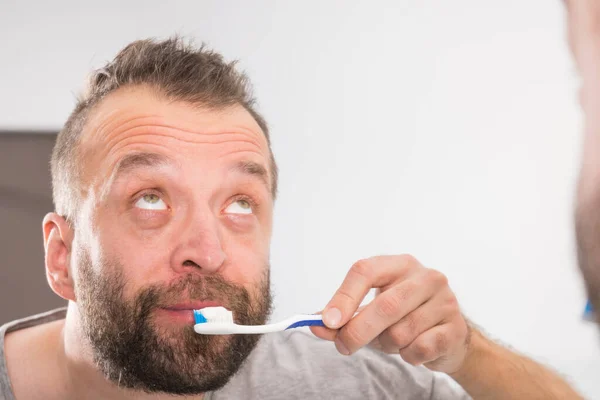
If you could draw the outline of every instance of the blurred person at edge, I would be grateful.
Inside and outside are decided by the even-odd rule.
[[[262,324],[267,320],[271,306],[268,259],[277,182],[277,170],[265,121],[255,110],[246,77],[215,52],[185,44],[178,37],[161,41],[143,40],[131,43],[110,63],[93,74],[88,88],[59,134],[52,158],[53,196],[56,210],[43,219],[46,276],[54,293],[69,301],[67,307],[5,324],[0,330],[0,399],[169,399],[174,398],[217,399],[392,398],[423,399],[555,399],[580,398],[561,377],[544,367],[489,340],[464,318],[445,277],[409,255],[377,256],[355,262],[323,311],[324,327],[260,336],[252,335],[205,336],[194,333],[192,309],[221,305],[231,310],[238,324]],[[368,290],[377,288],[375,299],[353,317]],[[459,384],[454,385],[433,371],[444,372]]]
[[[581,79],[579,98],[583,112],[584,124],[582,156],[576,195],[575,222],[579,267],[583,276],[592,310],[600,310],[600,0],[569,0],[565,2],[568,13],[568,39],[570,48]],[[592,317],[600,323],[600,313],[595,312]]]

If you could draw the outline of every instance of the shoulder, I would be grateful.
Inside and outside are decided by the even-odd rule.
[[[55,337],[64,323],[64,310],[61,309],[15,321],[4,325],[0,329],[0,342],[3,346],[0,350],[0,390],[6,396],[14,396],[18,398],[29,397],[24,395],[36,390],[42,385],[38,384],[44,380],[40,376],[49,376],[53,374],[40,367],[53,363],[56,357],[52,357],[54,350],[50,344],[49,339]],[[39,383],[34,385],[32,382]]]
[[[56,336],[64,324],[64,318],[66,310],[61,308],[56,310],[32,316],[11,322],[0,326],[0,343],[4,345],[0,352],[0,364],[11,373],[16,370],[17,364],[21,370],[28,359],[33,361],[39,360],[41,355],[48,353],[49,348],[48,339]]]
[[[396,398],[399,392],[410,398],[431,398],[435,378],[432,372],[422,367],[414,367],[406,363],[398,356],[384,354],[373,349],[365,348],[350,356],[344,356],[338,353],[333,343],[319,339],[306,330],[299,329],[282,333],[265,335],[261,340],[245,364],[220,393],[226,398],[242,394],[248,398],[269,398],[324,397],[331,396],[335,398],[343,394],[345,398]],[[215,394],[215,399],[222,398]]]

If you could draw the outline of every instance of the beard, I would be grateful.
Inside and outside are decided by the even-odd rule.
[[[232,311],[236,324],[264,324],[270,315],[272,304],[268,267],[257,285],[254,295],[245,288],[231,283],[217,275],[188,274],[169,286],[155,284],[142,288],[131,301],[124,298],[125,280],[122,273],[124,267],[118,262],[107,263],[103,261],[100,268],[94,268],[88,254],[82,254],[78,279],[75,292],[82,321],[83,332],[91,347],[94,361],[105,377],[120,387],[152,393],[161,392],[180,395],[198,394],[219,389],[238,371],[261,337],[257,335],[202,335],[195,333],[192,326],[177,325],[160,327],[153,323],[153,312],[160,308],[177,303],[183,300],[218,301]],[[93,271],[117,271],[110,276],[98,274]]]

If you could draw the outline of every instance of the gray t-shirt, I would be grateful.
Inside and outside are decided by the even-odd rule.
[[[471,399],[468,395],[444,375],[431,372],[423,367],[414,367],[402,361],[399,356],[387,355],[371,349],[363,348],[350,357],[340,355],[332,343],[317,338],[303,328],[279,333],[264,335],[241,369],[234,375],[226,386],[216,392],[206,393],[205,400],[240,399],[259,399],[263,400],[294,399],[421,399],[440,400]],[[6,333],[64,318],[67,310],[63,308],[11,322],[0,327],[0,400],[15,400],[8,375],[4,350],[4,337]]]

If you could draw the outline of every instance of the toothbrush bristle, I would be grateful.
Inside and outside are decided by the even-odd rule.
[[[196,325],[197,324],[202,323],[206,323],[207,321],[207,320],[204,316],[200,310],[193,310],[194,317]]]
[[[232,312],[223,307],[207,307],[199,310],[194,310],[194,316],[196,324],[203,323],[219,323],[234,324]]]

